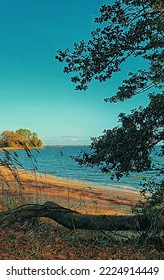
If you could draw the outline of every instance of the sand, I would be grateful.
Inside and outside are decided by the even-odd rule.
[[[23,204],[30,203],[37,203],[42,204],[47,201],[53,201],[63,206],[82,213],[93,214],[120,215],[131,215],[132,211],[131,209],[141,198],[140,193],[130,191],[126,189],[122,190],[106,189],[97,188],[82,184],[57,179],[46,174],[27,173],[25,170],[15,170],[15,177],[13,174],[8,168],[0,166],[0,185],[1,201],[0,203],[1,211],[8,207],[16,207]]]

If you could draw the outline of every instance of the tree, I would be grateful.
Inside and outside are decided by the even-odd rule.
[[[115,0],[114,5],[103,5],[100,9],[100,16],[95,19],[95,23],[101,25],[91,33],[91,39],[87,42],[74,43],[74,48],[72,52],[68,49],[64,51],[59,49],[56,58],[59,62],[65,63],[64,69],[64,73],[74,73],[71,79],[76,85],[75,90],[87,90],[89,83],[94,79],[100,82],[104,82],[110,79],[114,73],[121,71],[122,64],[130,58],[136,62],[138,58],[144,62],[145,68],[139,69],[135,72],[129,72],[129,77],[123,80],[115,95],[105,99],[106,102],[114,102],[123,101],[143,92],[148,94],[150,102],[146,108],[141,107],[138,109],[131,110],[131,114],[127,115],[120,113],[119,118],[121,125],[112,129],[105,130],[102,136],[92,138],[91,146],[91,153],[85,153],[75,158],[80,164],[84,164],[92,166],[97,165],[102,171],[107,173],[112,172],[111,179],[115,177],[119,180],[122,175],[128,175],[131,171],[140,172],[155,168],[159,169],[159,175],[164,172],[161,166],[155,167],[152,161],[151,152],[157,144],[161,144],[161,150],[158,155],[163,157],[164,151],[164,147],[163,143],[164,135],[164,93],[162,89],[164,81],[164,2],[160,0],[123,0],[119,1]],[[146,200],[146,204],[139,203],[134,211],[138,214],[141,213],[148,217],[148,213],[156,212],[156,218],[150,214],[150,218],[153,222],[163,215],[164,187],[163,180],[159,183],[153,181],[145,183],[143,186],[142,195],[148,190],[150,195]],[[159,211],[151,210],[154,206],[159,206]]]
[[[164,53],[163,49],[164,43],[163,33],[164,23],[164,4],[162,0],[116,0],[112,6],[104,5],[100,8],[100,16],[94,21],[102,26],[91,33],[92,37],[87,44],[83,41],[74,44],[74,50],[71,54],[67,48],[65,51],[59,50],[56,58],[61,62],[65,62],[64,73],[78,73],[72,77],[72,81],[77,84],[76,90],[86,90],[90,81],[95,78],[101,82],[106,81],[111,78],[113,73],[121,71],[121,65],[131,57],[135,59],[141,58],[147,62],[144,70],[140,69],[135,73],[129,73],[129,79],[125,79],[115,95],[105,100],[108,102],[124,101],[124,100],[142,92],[149,92],[150,100],[150,104],[145,108],[134,109],[128,116],[122,113],[118,116],[122,125],[109,130],[105,130],[103,135],[92,139],[91,148],[92,154],[85,153],[80,157],[77,160],[83,164],[100,166],[101,170],[105,172],[115,171],[114,175],[119,179],[124,174],[128,175],[132,171],[140,172],[154,167],[151,161],[150,154],[154,146],[162,141],[163,137],[163,118],[164,98],[163,94],[159,92],[162,86],[164,79],[163,65],[164,57]],[[118,216],[84,215],[62,207],[52,202],[47,202],[43,205],[26,205],[13,210],[0,213],[0,223],[13,218],[20,219],[31,219],[34,217],[48,217],[67,227],[72,229],[76,228],[108,230],[127,230],[131,229],[144,230],[148,237],[150,230],[155,229],[159,234],[164,227],[163,210],[164,184],[162,180],[158,185],[155,181],[152,189],[152,183],[148,182],[145,186],[149,190],[151,195],[146,199],[146,204],[142,202],[138,204],[133,216]],[[149,90],[156,90],[155,94]],[[164,154],[162,149],[160,155]]]
[[[100,9],[101,16],[95,19],[95,23],[99,24],[103,27],[95,29],[91,34],[91,39],[86,44],[83,40],[79,43],[74,43],[74,50],[71,54],[68,48],[64,51],[58,49],[58,55],[55,57],[61,62],[65,62],[64,73],[76,73],[76,75],[71,78],[72,82],[77,83],[76,90],[86,90],[88,87],[88,83],[93,79],[103,82],[110,79],[112,77],[113,73],[121,71],[121,65],[131,57],[136,58],[140,57],[147,62],[145,68],[146,69],[140,69],[135,73],[130,72],[129,74],[130,78],[124,80],[115,96],[106,99],[106,101],[116,102],[117,101],[122,101],[133,96],[134,95],[152,88],[161,88],[164,78],[163,64],[164,60],[164,40],[163,36],[164,22],[164,5],[163,1],[151,0],[124,0],[118,1],[116,0],[113,6],[103,5]]]
[[[0,136],[0,147],[10,147],[17,148],[19,145],[17,141],[20,137],[19,134],[13,131],[5,130],[5,132],[4,130]]]
[[[16,131],[16,132],[7,130],[2,132],[0,136],[0,147],[4,147],[17,148],[23,147],[24,145],[28,147],[28,148],[37,147],[42,147],[42,142],[38,137],[36,132],[33,132],[33,134],[30,130],[21,128],[17,130]]]
[[[114,170],[116,172],[112,174],[112,178],[117,177],[117,180],[124,175],[129,175],[129,172],[140,172],[152,169],[159,168],[159,166],[154,166],[154,165],[151,159],[151,153],[154,148],[156,144],[162,141],[164,137],[163,124],[164,126],[164,96],[159,94],[150,97],[150,104],[145,108],[140,107],[138,110],[132,110],[131,114],[127,116],[121,112],[119,116],[119,120],[122,126],[113,128],[114,129],[105,130],[102,136],[93,138],[91,144],[92,152],[91,154],[83,153],[83,157],[80,156],[75,159],[82,164],[86,164],[91,166],[98,165],[102,171],[107,173]],[[161,168],[160,172],[163,172],[162,166]]]
[[[29,147],[42,147],[43,144],[42,143],[41,139],[39,139],[36,132],[31,132],[31,131],[27,129],[23,129],[21,128],[17,130],[16,133],[17,133],[24,138],[23,139],[24,144],[28,145],[26,146]]]
[[[36,147],[41,147],[43,144],[40,138],[39,140],[36,132],[33,132],[31,135],[30,141],[33,146]]]
[[[160,91],[164,81],[164,39],[163,35],[164,27],[164,2],[153,0],[133,0],[129,1],[125,0],[117,1],[112,5],[103,5],[100,9],[100,16],[95,19],[95,23],[100,24],[101,28],[98,28],[91,33],[91,38],[86,44],[83,40],[78,44],[74,43],[74,51],[71,53],[68,48],[65,51],[59,50],[56,59],[67,64],[64,68],[64,73],[77,73],[70,79],[77,84],[75,90],[87,90],[89,82],[93,79],[103,82],[108,80],[112,77],[113,73],[121,71],[122,64],[127,61],[130,57],[136,59],[141,58],[145,63],[145,69],[140,69],[135,73],[130,72],[128,79],[123,80],[122,85],[118,87],[118,92],[113,96],[104,100],[107,102],[125,101],[124,100],[145,91],[149,94],[150,103],[146,109],[140,107],[139,110],[133,110],[131,115],[120,114],[119,119],[122,125],[111,130],[105,130],[103,136],[92,138],[91,146],[93,153],[91,156],[84,152],[83,159],[79,158],[79,162],[91,165],[100,165],[102,171],[109,172],[111,169],[116,171],[115,175],[119,178],[124,173],[127,175],[129,171],[135,171],[139,172],[151,168],[150,152],[157,143],[161,143],[164,135],[162,128],[164,124],[164,95]],[[155,89],[156,93],[149,91]]]
[[[29,129],[25,129],[19,128],[21,129],[16,130],[16,134],[17,133],[22,136],[23,136],[23,137],[27,142],[29,140],[32,134],[30,130]]]

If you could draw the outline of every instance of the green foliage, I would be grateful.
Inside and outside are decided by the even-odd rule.
[[[26,129],[25,129],[19,128],[21,129],[16,130],[16,134],[17,133],[25,139],[27,140],[30,139],[30,138],[32,134],[30,130]]]
[[[150,224],[150,226],[145,228],[147,229],[143,232],[141,232],[141,234],[139,238],[140,243],[151,243],[155,244],[157,249],[161,249],[163,246],[163,242],[162,231],[164,224],[164,180],[160,180],[162,181],[159,183],[154,181],[150,181],[143,184],[143,189],[141,192],[145,199],[145,201],[139,201],[136,206],[132,209],[134,214],[137,215],[139,220],[140,220],[140,216],[144,220]]]
[[[113,178],[115,175],[118,179],[124,175],[129,175],[129,172],[139,172],[149,170],[155,168],[151,159],[150,155],[156,144],[163,140],[164,134],[163,128],[164,124],[164,95],[159,94],[155,96],[150,96],[150,101],[149,105],[145,108],[140,107],[138,110],[132,110],[131,115],[126,115],[122,113],[118,116],[122,126],[113,128],[114,129],[105,130],[103,135],[98,137],[92,138],[91,148],[92,150],[92,154],[83,153],[83,155],[75,158],[80,164],[86,164],[90,166],[94,166],[95,165],[99,166],[102,171],[107,173],[111,171],[116,171],[112,174]]]
[[[70,79],[76,84],[76,90],[86,90],[88,87],[88,83],[93,79],[103,82],[108,80],[112,77],[113,73],[121,71],[121,65],[130,58],[136,59],[139,57],[145,61],[145,69],[140,69],[135,73],[129,73],[129,79],[125,79],[114,96],[106,99],[106,101],[115,102],[119,100],[122,101],[144,91],[147,91],[153,88],[161,88],[164,78],[164,39],[163,35],[164,29],[164,1],[158,1],[146,0],[140,1],[136,0],[128,1],[123,0],[119,1],[116,0],[112,6],[108,5],[103,5],[100,9],[100,16],[95,19],[95,23],[100,25],[100,28],[98,28],[91,33],[91,39],[87,42],[82,41],[74,44],[74,51],[71,53],[68,48],[65,51],[59,50],[56,59],[67,64],[64,68],[64,73],[70,73],[77,74]]]
[[[87,43],[83,41],[74,44],[74,49],[72,53],[67,48],[65,51],[59,50],[56,59],[66,64],[64,68],[65,73],[73,73],[72,81],[77,84],[76,90],[86,90],[90,81],[95,78],[101,82],[107,81],[112,77],[113,73],[121,71],[121,65],[130,58],[137,59],[139,58],[145,61],[145,69],[140,69],[135,73],[130,72],[128,79],[123,80],[122,84],[114,96],[105,99],[106,102],[115,102],[124,100],[142,92],[149,92],[150,103],[146,109],[141,107],[137,110],[132,110],[131,114],[127,116],[120,112],[119,119],[121,126],[106,130],[102,136],[92,138],[91,148],[92,154],[84,153],[82,157],[76,158],[80,163],[90,165],[98,165],[103,172],[115,171],[115,175],[118,179],[124,174],[128,175],[130,170],[140,172],[152,168],[150,154],[155,145],[162,142],[164,134],[163,130],[164,124],[164,92],[158,92],[162,87],[164,80],[164,39],[163,35],[164,27],[164,1],[159,1],[145,0],[141,1],[135,0],[127,1],[123,0],[119,1],[115,0],[114,5],[103,5],[100,9],[100,16],[95,19],[95,23],[101,26],[91,33],[91,38]],[[156,94],[149,91],[156,88]]]
[[[42,142],[38,137],[36,132],[33,132],[33,134],[30,130],[21,128],[17,130],[16,131],[16,132],[7,130],[2,132],[0,136],[0,147],[3,148],[9,147],[14,148],[24,148],[25,145],[28,148],[42,147]]]
[[[86,90],[89,84],[93,79],[104,82],[110,79],[114,73],[120,72],[122,64],[130,58],[134,60],[134,64],[139,59],[145,62],[145,68],[139,69],[134,73],[130,71],[128,79],[124,79],[118,89],[114,96],[105,99],[106,102],[112,102],[123,101],[143,92],[149,95],[150,103],[146,108],[132,109],[131,114],[127,115],[120,113],[119,118],[121,125],[112,129],[106,130],[102,136],[92,138],[91,148],[92,154],[84,153],[75,159],[80,163],[91,166],[98,165],[103,172],[112,172],[112,180],[115,176],[118,179],[124,175],[129,175],[129,172],[140,172],[155,168],[151,159],[151,152],[157,144],[163,145],[164,133],[164,92],[161,91],[164,81],[164,5],[164,1],[148,0],[123,0],[119,1],[115,0],[114,5],[104,5],[100,7],[100,16],[95,19],[95,23],[100,25],[100,28],[95,29],[91,34],[91,39],[87,42],[82,41],[74,44],[74,49],[72,53],[67,48],[65,51],[59,50],[56,59],[60,62],[65,63],[64,69],[64,73],[73,73],[72,81],[76,84],[76,90]],[[164,216],[163,209],[163,180],[160,183],[152,182],[143,185],[143,189],[142,194],[149,194],[144,203],[140,203],[134,211],[139,216],[143,216],[152,221],[152,227],[148,229],[153,231],[158,238],[159,236],[155,229],[159,232],[161,220]],[[158,166],[160,176],[163,172],[162,166]],[[161,146],[161,151],[160,156],[163,156],[164,146]],[[155,207],[158,203],[161,207]]]

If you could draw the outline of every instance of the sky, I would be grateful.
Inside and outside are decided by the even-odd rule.
[[[99,7],[103,4],[113,2],[109,0],[85,0],[81,1],[75,0],[0,0],[0,133],[5,130],[10,130],[14,131],[20,128],[26,128],[37,132],[39,138],[42,139],[44,145],[87,145],[91,142],[90,138],[101,135],[104,129],[110,129],[118,125],[118,115],[120,112],[129,113],[131,109],[139,107],[141,105],[146,106],[148,102],[146,95],[137,96],[122,103],[111,104],[104,102],[104,98],[114,95],[123,78],[127,77],[128,72],[137,69],[140,63],[140,68],[142,68],[142,62],[135,63],[130,61],[124,65],[122,73],[118,73],[109,81],[105,83],[93,82],[85,92],[81,92],[75,91],[75,86],[70,80],[70,76],[63,73],[63,65],[55,59],[58,49],[72,48],[74,42],[78,42],[83,39],[87,41],[90,37],[90,33],[95,29],[94,18],[99,15]]]

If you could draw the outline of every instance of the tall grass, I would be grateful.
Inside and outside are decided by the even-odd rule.
[[[101,231],[72,230],[66,229],[53,221],[42,218],[34,222],[19,223],[2,225],[0,227],[0,241],[3,246],[0,252],[0,259],[160,259],[164,258],[164,253],[162,252],[162,248],[157,247],[152,243],[148,245],[141,242],[140,235],[134,235],[133,232],[127,233],[114,232],[112,233]],[[22,180],[21,174],[29,175],[20,162],[19,157],[16,151],[7,151],[3,148],[3,157],[0,158],[0,165],[2,168],[0,174],[1,192],[1,196],[0,200],[1,210],[9,210],[20,206],[27,203],[40,203],[40,194],[44,194],[46,200],[46,183],[42,184],[37,181],[38,175],[38,170],[36,167],[36,162],[31,153],[30,150],[25,149],[27,157],[29,157],[34,163],[35,191],[33,195],[27,195],[26,186]],[[99,213],[99,206],[95,200],[91,200],[88,205],[82,195],[79,196],[79,207],[82,206],[86,208],[86,213],[91,211],[91,207],[97,213]],[[68,185],[68,205],[72,207],[70,200],[70,189]]]

